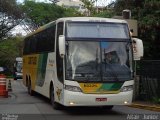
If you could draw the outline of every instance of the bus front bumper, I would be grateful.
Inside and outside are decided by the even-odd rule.
[[[132,103],[133,89],[132,91],[122,92],[121,92],[117,94],[86,94],[79,92],[65,91],[64,96],[64,104],[62,105],[67,106],[99,106],[116,105],[128,105]]]

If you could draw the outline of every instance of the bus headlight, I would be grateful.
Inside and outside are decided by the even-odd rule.
[[[78,92],[82,92],[82,89],[81,91],[80,87],[68,85],[64,85],[66,86],[64,88],[69,91]]]
[[[131,86],[125,86],[121,88],[120,92],[125,92],[133,90],[133,85],[129,85]]]

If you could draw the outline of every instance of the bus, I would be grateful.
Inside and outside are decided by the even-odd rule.
[[[60,18],[45,25],[41,27],[37,30],[30,34],[26,36],[24,40],[23,61],[23,83],[27,86],[29,95],[31,95],[35,92],[39,93],[44,96],[50,99],[52,105],[54,109],[61,109],[63,105],[67,107],[72,106],[101,106],[105,108],[111,109],[115,105],[128,105],[132,103],[134,79],[133,63],[135,53],[137,59],[143,56],[143,45],[141,40],[136,38],[134,40],[136,52],[137,53],[133,52],[133,41],[131,37],[129,28],[127,22],[123,20],[105,18],[93,17],[69,17],[65,18]]]
[[[14,69],[13,67],[14,73],[13,71],[14,80],[21,79],[22,79],[22,62],[23,64],[22,60],[23,62],[22,57],[16,57],[14,64]]]

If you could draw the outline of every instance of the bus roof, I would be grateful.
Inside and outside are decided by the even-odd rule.
[[[51,23],[46,24],[43,26],[42,26],[33,32],[27,35],[25,38],[33,35],[41,31],[45,30],[45,29],[50,27],[51,26],[52,26],[56,23],[64,21],[64,22],[67,21],[75,21],[79,22],[77,21],[82,22],[104,22],[119,23],[128,23],[124,20],[110,18],[106,18],[96,17],[66,17],[64,18],[60,18],[55,21],[49,22]]]
[[[106,18],[96,17],[67,17],[65,18],[60,18],[56,20],[56,22],[65,21],[78,21],[91,22],[107,22],[120,23],[128,23],[124,20],[110,18]]]

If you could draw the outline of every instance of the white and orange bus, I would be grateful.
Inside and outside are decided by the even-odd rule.
[[[28,88],[28,93],[32,95],[34,91],[37,92],[49,98],[50,98],[52,104],[55,109],[59,109],[62,105],[65,106],[105,106],[111,109],[115,105],[126,105],[131,104],[132,100],[133,92],[134,79],[133,68],[133,55],[132,41],[129,30],[127,22],[123,20],[105,18],[87,17],[71,17],[67,18],[61,18],[43,26],[37,30],[26,37],[24,41],[23,60],[23,79],[24,83]],[[142,56],[143,50],[143,46],[141,40],[137,39],[133,41],[138,41],[135,48],[138,48],[136,52],[137,52],[136,57],[139,58]]]

